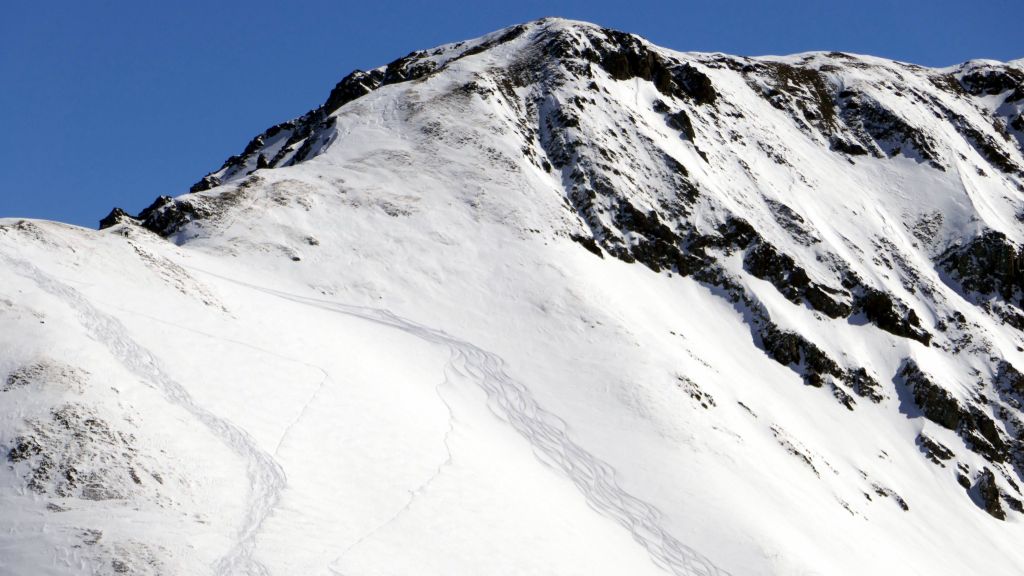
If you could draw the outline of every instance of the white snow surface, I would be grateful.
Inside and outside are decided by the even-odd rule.
[[[1020,106],[969,99],[938,90],[928,77],[963,74],[972,66],[1022,66],[984,62],[936,71],[869,57],[811,54],[743,60],[818,67],[837,91],[857,88],[934,141],[936,169],[903,144],[903,154],[850,156],[831,150],[827,139],[770,101],[719,55],[652,50],[702,70],[719,94],[715,109],[666,96],[648,79],[615,80],[602,68],[554,85],[508,81],[518,67],[544,60],[556,35],[583,43],[597,26],[549,18],[525,25],[521,35],[493,45],[503,32],[422,54],[441,68],[424,78],[381,86],[332,113],[308,159],[226,177],[220,186],[181,197],[210,210],[175,229],[169,241],[132,222],[97,231],[44,221],[0,220],[0,442],[0,574],[519,575],[1020,574],[1024,563],[1024,514],[990,517],[956,481],[957,463],[973,483],[982,469],[993,468],[1000,490],[1020,498],[1013,471],[964,448],[964,440],[914,411],[896,375],[911,358],[957,399],[975,399],[998,359],[1024,367],[1023,334],[967,300],[934,263],[936,256],[988,229],[1022,243],[1020,175],[999,171],[949,123],[896,91],[921,93],[986,129],[1013,163],[1024,163],[1015,130],[1002,137],[987,118],[1020,115]],[[571,162],[597,165],[636,207],[658,212],[677,201],[654,149],[666,152],[685,168],[701,194],[685,215],[697,230],[710,234],[727,214],[739,215],[819,282],[839,286],[830,263],[842,261],[870,286],[890,291],[914,310],[934,338],[930,347],[855,318],[834,319],[785,297],[769,282],[748,274],[738,256],[722,255],[723,267],[780,327],[807,337],[843,367],[863,367],[882,384],[879,404],[858,397],[852,410],[764,352],[744,312],[720,291],[691,277],[613,258],[606,246],[635,241],[603,210],[590,222],[570,204],[571,178],[550,155],[543,117],[578,96],[587,101],[561,137],[582,142]],[[934,329],[952,310],[964,313],[976,346],[952,353],[953,334]],[[688,112],[696,137],[682,138],[653,107],[656,99]],[[922,432],[957,452],[944,466],[926,460],[916,441]],[[779,223],[773,201],[801,215],[809,242]],[[28,437],[38,449],[29,460],[9,456]],[[571,237],[595,237],[604,249],[601,259]],[[278,156],[281,137],[265,143]]]

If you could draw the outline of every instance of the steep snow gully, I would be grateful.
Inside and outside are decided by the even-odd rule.
[[[222,576],[242,574],[261,576],[269,574],[265,567],[253,558],[255,538],[263,522],[274,508],[286,483],[285,473],[272,455],[260,449],[255,441],[248,433],[197,404],[182,385],[166,374],[153,354],[133,340],[121,322],[91,305],[78,291],[54,278],[28,262],[0,253],[0,261],[22,276],[35,282],[41,290],[59,298],[76,311],[83,326],[95,340],[103,344],[120,363],[144,382],[159,390],[172,404],[183,408],[246,460],[251,491],[245,519],[239,530],[236,544],[215,564],[214,573]]]
[[[337,302],[298,295],[248,283],[207,271],[193,270],[282,299],[394,328],[431,343],[446,347],[451,354],[448,369],[467,377],[486,393],[492,411],[507,422],[532,445],[535,453],[542,462],[566,475],[582,493],[589,505],[630,531],[634,539],[646,549],[655,563],[670,573],[681,576],[724,576],[730,573],[716,567],[710,560],[672,536],[661,524],[661,513],[653,506],[631,495],[617,484],[613,467],[592,455],[573,441],[563,420],[539,406],[527,388],[512,379],[504,369],[504,361],[498,356],[443,332],[401,317],[385,309],[349,305]],[[407,508],[418,493],[428,486],[436,474],[417,488],[407,504],[374,532],[391,522]],[[360,543],[365,537],[346,548],[346,552]]]

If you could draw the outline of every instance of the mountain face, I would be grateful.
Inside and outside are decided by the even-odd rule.
[[[0,444],[7,460],[0,475],[0,572],[15,574],[1018,574],[1024,561],[1024,253],[1024,62],[977,61],[941,70],[840,52],[753,58],[667,51],[629,34],[559,19],[544,19],[402,58],[384,67],[344,77],[320,108],[267,130],[178,198],[161,197],[135,217],[115,208],[96,232],[50,222],[0,219]]]

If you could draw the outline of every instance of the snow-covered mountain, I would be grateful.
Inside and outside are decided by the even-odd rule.
[[[0,574],[676,574],[1020,574],[1024,566],[1024,160],[1024,62],[977,61],[942,70],[839,52],[752,58],[662,50],[638,37],[578,22],[547,18],[402,58],[382,68],[346,76],[319,109],[268,130],[181,197],[160,199],[136,217],[115,209],[97,232],[52,222],[0,219],[0,512]]]

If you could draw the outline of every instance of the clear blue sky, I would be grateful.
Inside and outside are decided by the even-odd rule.
[[[1013,59],[1024,57],[1024,0],[930,1],[849,0],[841,2],[722,0],[645,2],[641,0],[552,2],[523,1],[488,3],[295,0],[264,1],[40,0],[36,2],[3,2],[0,18],[0,215],[54,219],[93,227],[115,204],[135,213],[161,194],[178,195],[271,124],[293,117],[319,105],[336,82],[352,69],[376,67],[414,50],[477,36],[501,27],[545,16],[571,17],[643,35],[658,44],[675,49],[753,55],[835,50],[866,53],[938,67],[973,58]]]

